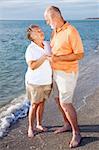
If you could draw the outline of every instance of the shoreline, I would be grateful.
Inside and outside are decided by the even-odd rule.
[[[59,134],[55,135],[53,132],[57,127],[62,126],[63,122],[62,123],[62,118],[54,100],[53,101],[53,97],[50,97],[46,104],[44,115],[43,125],[48,127],[48,131],[46,132],[44,132],[36,133],[36,135],[33,139],[29,139],[27,136],[28,119],[27,117],[18,121],[16,124],[12,125],[8,132],[8,135],[0,140],[0,150],[7,150],[5,149],[12,150],[23,150],[21,149],[28,150],[32,149],[35,150],[68,150],[68,144],[71,137],[71,132],[66,132]],[[86,105],[80,109],[80,110],[78,113],[78,119],[79,125],[83,139],[82,140],[80,147],[76,148],[78,150],[88,150],[86,149],[94,150],[92,149],[98,150],[99,146],[99,110],[98,112],[99,104],[99,100],[98,102],[99,96],[99,88],[97,88],[93,94],[87,97],[87,105]]]

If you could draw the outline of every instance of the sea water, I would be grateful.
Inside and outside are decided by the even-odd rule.
[[[29,106],[29,102],[26,97],[25,92],[24,76],[27,68],[24,55],[27,47],[30,42],[26,37],[26,31],[29,25],[33,24],[37,24],[41,27],[45,34],[45,40],[50,40],[50,37],[51,31],[50,27],[45,24],[45,21],[41,20],[33,20],[11,21],[12,20],[8,21],[7,20],[3,21],[1,19],[0,24],[0,137],[1,137],[6,134],[6,129],[13,123],[14,123],[20,118],[26,117],[28,112]],[[76,27],[80,34],[84,45],[85,56],[83,60],[80,61],[80,69],[79,78],[77,84],[77,85],[74,96],[74,103],[78,103],[78,109],[80,108],[82,100],[85,104],[86,102],[86,97],[92,94],[97,87],[99,87],[99,21],[97,20],[71,20],[70,23]]]

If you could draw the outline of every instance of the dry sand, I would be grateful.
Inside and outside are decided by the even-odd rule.
[[[63,123],[61,114],[57,108],[56,104],[53,99],[52,97],[51,97],[46,104],[46,106],[44,116],[43,124],[48,127],[49,130],[46,132],[36,132],[36,134],[34,138],[33,139],[29,139],[27,136],[28,118],[26,118],[22,120],[20,120],[10,128],[7,136],[2,139],[0,139],[0,150],[67,150],[71,149],[68,146],[69,141],[71,138],[71,132],[66,132],[59,134],[55,135],[53,132],[56,128],[62,126]],[[77,148],[74,149],[81,150],[99,150],[99,89],[97,89],[94,94],[88,97],[87,100],[87,105],[81,108],[79,112],[78,113],[78,117],[79,125],[81,132],[83,138],[82,139],[81,145]]]

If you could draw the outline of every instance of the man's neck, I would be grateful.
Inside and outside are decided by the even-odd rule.
[[[56,30],[62,27],[66,22],[66,21],[62,19],[63,20],[61,20],[58,22]]]

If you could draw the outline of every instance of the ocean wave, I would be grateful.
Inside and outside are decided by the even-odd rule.
[[[95,92],[96,88],[98,88],[99,86],[99,53],[93,53],[93,55],[88,55],[90,56],[86,57],[81,61],[80,66],[80,71],[78,80],[76,88],[74,95],[74,103],[77,111],[78,111],[85,105],[87,105],[87,98]],[[26,117],[28,113],[30,104],[29,102],[30,101],[26,99],[26,95],[24,94],[19,97],[13,100],[8,104],[1,108],[0,109],[0,136],[1,138],[7,134],[7,131],[9,127],[13,124],[19,119]]]
[[[92,54],[94,55],[89,55],[89,56],[84,58],[80,63],[80,69],[79,76],[76,87],[74,94],[74,105],[77,111],[79,111],[81,107],[87,105],[87,99],[88,101],[87,97],[88,97],[93,94],[94,94],[95,91],[98,87],[99,89],[99,68],[98,70],[99,66],[99,54],[98,52],[96,53]]]
[[[21,119],[27,116],[29,110],[29,106],[30,106],[29,100],[27,100],[25,96],[21,96],[15,99],[9,104],[4,107],[1,108],[0,111],[1,112],[0,117],[0,138],[1,138],[6,135],[7,135],[7,131],[10,126],[15,123],[17,123],[15,122],[19,119]]]

